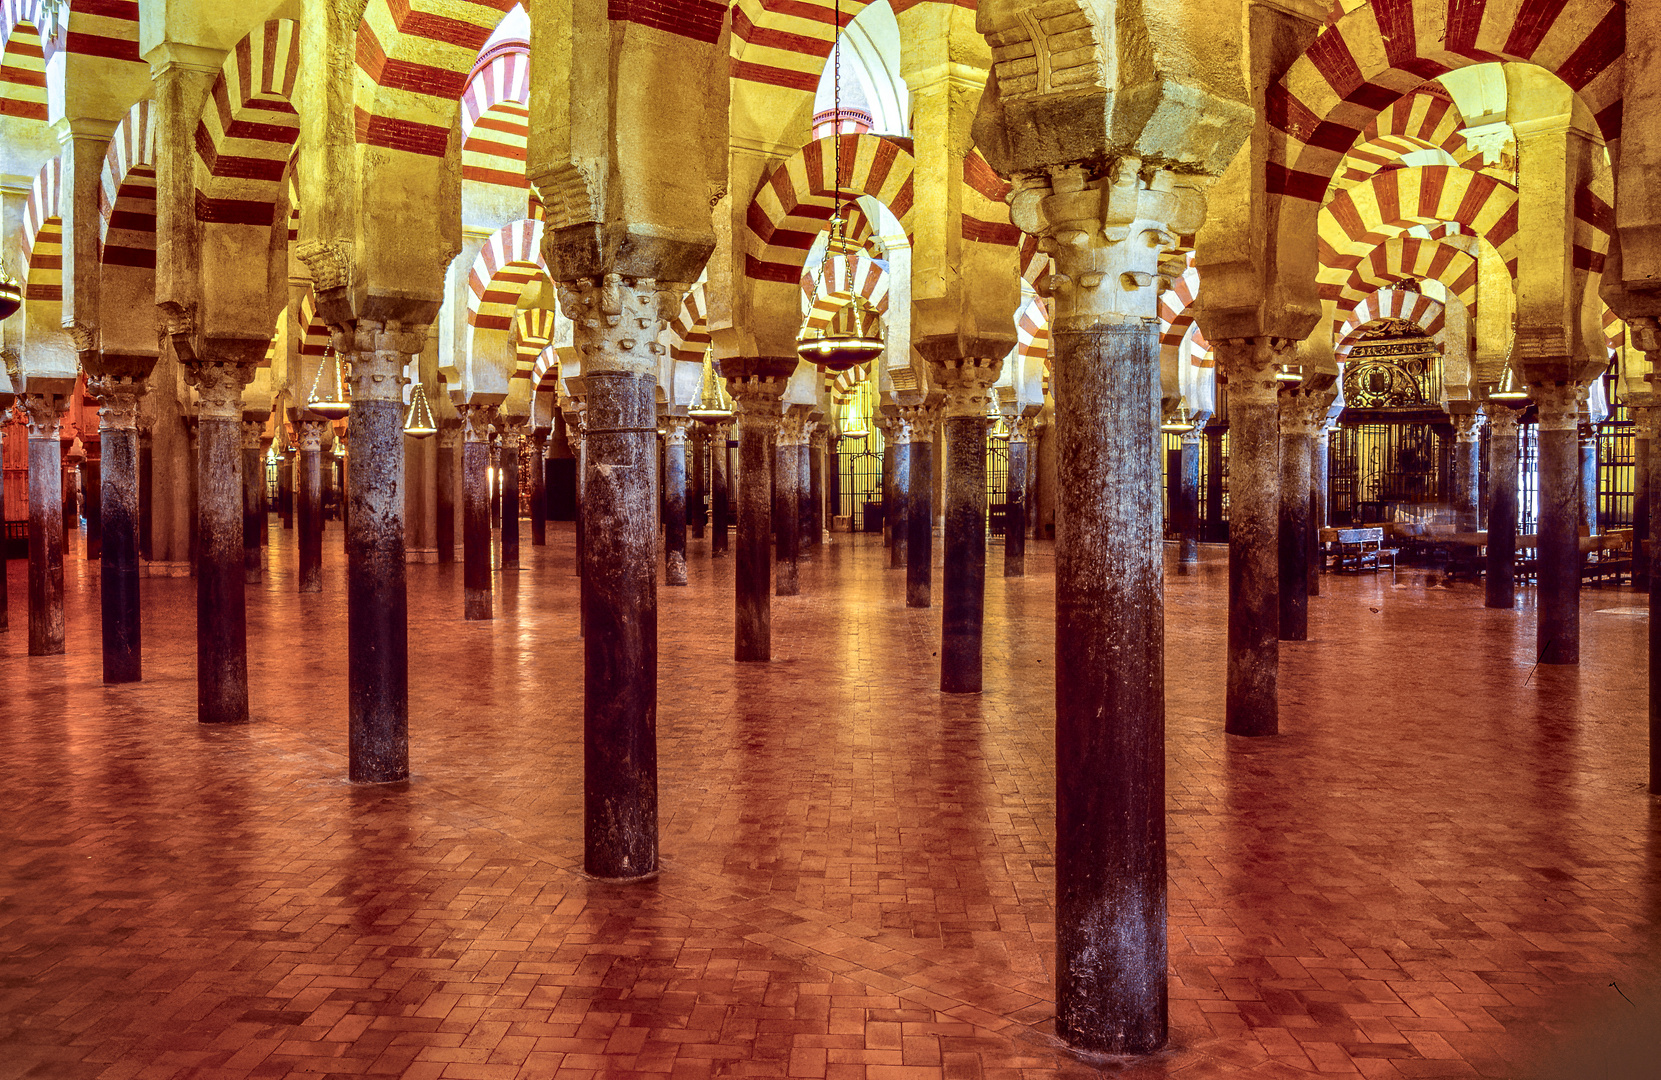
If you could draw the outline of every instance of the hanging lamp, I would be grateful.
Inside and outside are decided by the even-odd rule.
[[[326,349],[307,402],[307,409],[330,419],[346,418],[350,411],[350,403],[347,374],[344,362],[331,343]]]
[[[23,287],[19,282],[12,278],[5,268],[4,263],[0,261],[0,321],[8,318],[21,308],[23,299]]]
[[[1286,364],[1276,366],[1275,377],[1276,382],[1284,386],[1300,384],[1303,380],[1301,365]]]
[[[1180,397],[1177,408],[1170,418],[1162,422],[1160,430],[1167,433],[1180,434],[1193,431],[1197,425],[1185,397]]]
[[[706,350],[704,358],[704,367],[699,401],[687,411],[690,418],[707,422],[719,422],[732,419],[734,412],[732,403],[715,371],[712,358]]]
[[[839,309],[825,328],[815,333],[805,333],[798,337],[797,351],[800,358],[827,371],[845,371],[881,356],[885,345],[880,333],[880,317],[864,298],[856,295],[843,307]],[[830,274],[833,255],[848,252],[847,223],[841,189],[841,134],[833,132],[834,165],[833,213],[829,223],[830,234],[821,271],[821,280]],[[840,50],[840,0],[835,5],[836,36],[833,42],[833,108],[839,117],[841,106]]]
[[[842,403],[838,432],[841,439],[858,440],[866,438],[869,434],[868,423],[861,405],[863,394],[856,391],[855,396]]]
[[[436,434],[438,429],[424,391],[424,386],[419,380],[413,384],[411,400],[403,430],[406,435],[417,438],[424,438]]]
[[[1513,365],[1508,360],[1500,382],[1487,395],[1488,400],[1517,404],[1526,404],[1530,399],[1530,395]]]

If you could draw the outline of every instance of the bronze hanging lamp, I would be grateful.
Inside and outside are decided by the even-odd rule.
[[[17,312],[22,306],[24,290],[22,284],[10,276],[2,262],[0,262],[0,321],[8,318]]]
[[[411,400],[403,430],[406,435],[417,438],[424,438],[436,434],[438,429],[431,409],[426,397],[423,384],[417,380],[413,385]]]
[[[1197,425],[1185,397],[1180,397],[1177,408],[1170,418],[1163,421],[1160,430],[1167,433],[1181,434],[1193,431]]]
[[[725,391],[722,380],[716,375],[712,358],[706,350],[704,358],[702,384],[698,402],[687,411],[690,418],[702,421],[716,423],[732,419],[735,414],[730,396]]]
[[[861,405],[865,395],[856,388],[854,395],[841,404],[838,432],[841,439],[858,440],[866,438],[869,434],[868,420]]]
[[[885,346],[880,330],[880,317],[863,297],[853,296],[845,307],[839,309],[825,328],[817,333],[804,333],[798,338],[797,351],[800,358],[827,371],[842,372],[881,356]],[[829,225],[830,233],[821,270],[821,280],[830,274],[834,254],[848,251],[847,224],[841,190],[841,137],[838,129],[832,133],[835,166],[833,194],[834,206]],[[836,37],[833,43],[833,109],[839,118],[841,105],[840,52],[841,20],[838,0],[835,6]]]
[[[347,373],[344,361],[331,343],[326,349],[306,405],[309,410],[332,420],[346,417],[350,411],[350,402]]]

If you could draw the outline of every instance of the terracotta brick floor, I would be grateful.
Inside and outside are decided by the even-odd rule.
[[[253,724],[225,730],[195,724],[192,583],[145,581],[146,682],[108,690],[99,683],[95,565],[68,565],[68,657],[27,658],[22,562],[10,564],[12,629],[0,637],[0,1076],[82,1078],[709,1076],[995,1079],[1022,1075],[1520,1077],[1554,1053],[1587,1062],[1653,1010],[1661,884],[1661,810],[1644,793],[1644,602],[1628,588],[1586,593],[1582,666],[1533,670],[1532,612],[1485,611],[1477,588],[1428,589],[1422,576],[1330,579],[1312,607],[1312,641],[1283,647],[1281,738],[1240,742],[1220,732],[1226,569],[1214,549],[1198,576],[1167,579],[1172,1048],[1148,1060],[1081,1062],[1052,1039],[1052,559],[1041,549],[1026,580],[989,580],[986,694],[946,699],[934,691],[939,610],[912,611],[871,539],[842,537],[802,573],[803,596],[774,601],[775,662],[741,667],[731,662],[731,566],[693,540],[689,589],[661,589],[660,749],[663,876],[646,886],[601,886],[581,876],[581,668],[568,526],[499,581],[495,622],[463,622],[460,567],[410,567],[413,783],[383,790],[345,784],[344,562],[331,529],[323,596],[295,595],[293,534],[275,528],[267,580],[249,594]],[[1568,1069],[1561,1076],[1659,1075]]]

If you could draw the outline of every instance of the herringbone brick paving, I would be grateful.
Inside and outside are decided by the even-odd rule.
[[[459,567],[411,566],[412,784],[379,789],[344,784],[344,609],[339,534],[331,532],[323,596],[294,594],[292,535],[275,528],[266,583],[249,590],[253,724],[212,730],[194,723],[193,593],[189,581],[146,580],[146,683],[106,690],[99,682],[95,566],[69,564],[69,656],[26,658],[21,563],[11,564],[13,629],[0,637],[0,810],[8,825],[0,872],[0,1077],[227,1078],[290,1076],[989,1078],[1088,1075],[1211,1077],[1518,1077],[1629,996],[1648,1009],[1661,895],[1661,813],[1643,792],[1644,618],[1599,611],[1642,604],[1628,589],[1587,593],[1582,667],[1533,670],[1531,613],[1486,611],[1471,587],[1391,589],[1389,578],[1324,579],[1308,642],[1283,647],[1283,736],[1249,743],[1220,734],[1225,567],[1167,580],[1172,1049],[1140,1062],[1071,1057],[1052,1037],[1051,565],[1041,552],[1027,580],[989,579],[986,695],[945,699],[935,691],[939,610],[911,611],[871,539],[842,536],[802,573],[803,597],[775,600],[773,664],[731,662],[731,565],[692,541],[692,586],[661,590],[660,751],[664,875],[651,885],[605,886],[581,877],[581,661],[568,530],[525,552],[526,570],[498,576],[498,620],[462,622]]]

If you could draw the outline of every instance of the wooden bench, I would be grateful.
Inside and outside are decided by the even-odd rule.
[[[1394,570],[1394,551],[1383,547],[1384,529],[1376,528],[1342,529],[1336,530],[1336,560],[1334,566],[1335,571],[1356,573],[1365,570],[1377,571],[1383,561],[1387,560]]]

